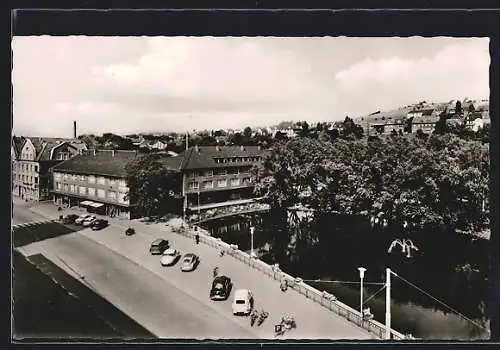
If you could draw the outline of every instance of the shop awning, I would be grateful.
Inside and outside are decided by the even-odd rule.
[[[81,205],[85,205],[83,206],[92,205],[92,202],[90,201],[84,201],[79,204]]]
[[[93,208],[98,208],[103,206],[105,205],[101,203],[91,202],[90,206],[95,207]]]

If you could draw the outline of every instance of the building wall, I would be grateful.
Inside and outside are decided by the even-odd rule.
[[[21,151],[18,160],[13,165],[13,177],[14,181],[13,185],[13,194],[19,196],[24,199],[31,200],[39,200],[39,172],[40,168],[39,164],[36,160],[36,152],[35,148],[29,139],[28,139]]]
[[[52,155],[53,159],[36,161],[37,157],[36,151],[29,138],[25,144],[18,159],[12,162],[12,177],[13,179],[12,194],[21,198],[35,201],[49,199],[51,195],[52,185],[49,168],[77,154],[77,150],[67,145],[64,145],[55,149]]]
[[[251,166],[244,166],[240,167],[229,167],[213,169],[209,169],[191,170],[186,172],[183,178],[184,182],[185,193],[211,192],[223,190],[245,188],[253,186],[252,177],[250,171]]]
[[[96,175],[70,174],[55,170],[53,173],[54,193],[67,195],[98,202],[113,204],[119,206],[129,207],[130,202],[125,197],[129,190],[128,186],[125,179],[113,177]]]

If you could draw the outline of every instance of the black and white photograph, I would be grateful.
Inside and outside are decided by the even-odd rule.
[[[134,339],[256,340],[279,342],[286,340],[371,341],[490,340],[490,257],[490,39],[485,37],[348,37],[344,36],[274,37],[22,35],[12,37],[12,110],[11,165],[13,297],[12,332],[13,340]]]

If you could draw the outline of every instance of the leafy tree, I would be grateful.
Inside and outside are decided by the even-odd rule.
[[[342,124],[340,133],[340,137],[344,139],[358,139],[362,138],[363,134],[363,128],[358,124],[354,123],[353,119],[352,119],[347,116],[346,116]]]
[[[455,105],[455,114],[460,115],[461,115],[463,111],[462,110],[462,105],[460,101],[458,99]]]
[[[333,213],[382,217],[387,223],[387,232],[401,233],[402,222],[408,222],[413,230],[434,229],[446,229],[479,230],[486,226],[488,209],[482,210],[483,199],[488,198],[488,148],[479,142],[465,141],[453,134],[422,136],[411,134],[405,136],[395,135],[357,140],[340,139],[333,142],[325,142],[308,138],[298,138],[276,144],[261,166],[255,170],[258,181],[255,187],[256,193],[279,212],[285,213],[288,207],[300,204],[315,209],[315,220]],[[276,244],[281,249],[292,241],[291,232],[280,237]],[[314,245],[315,237],[311,235],[309,243]],[[281,227],[287,227],[283,221]]]
[[[244,138],[242,134],[238,132],[231,135],[228,140],[229,144],[236,145],[243,145]]]
[[[252,136],[252,129],[248,126],[244,128],[243,132],[243,136],[248,140],[250,140]]]
[[[279,131],[277,131],[274,137],[277,141],[283,141],[288,139],[287,135]]]
[[[168,213],[177,213],[182,179],[179,173],[166,168],[162,161],[162,157],[157,154],[145,154],[137,157],[126,166],[126,180],[130,189],[127,197],[131,203],[134,203],[139,213],[147,217]]]
[[[220,129],[216,131],[215,130],[214,135],[215,137],[226,136],[227,134],[224,130]]]

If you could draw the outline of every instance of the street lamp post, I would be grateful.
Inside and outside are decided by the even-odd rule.
[[[254,256],[254,249],[253,247],[254,245],[253,241],[254,237],[254,233],[255,229],[252,225],[252,227],[250,227],[251,241],[251,258],[255,257]]]
[[[386,339],[389,340],[391,339],[391,275],[392,271],[388,268],[386,270],[386,310],[385,317],[386,335]]]
[[[363,319],[363,286],[364,276],[366,269],[367,268],[359,267],[358,268],[359,274],[361,282],[360,293],[360,310],[361,316]]]

